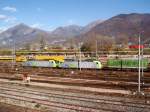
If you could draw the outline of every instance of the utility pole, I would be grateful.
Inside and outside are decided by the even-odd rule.
[[[16,52],[15,54],[16,50],[15,43],[15,39],[10,39],[9,42],[11,42],[12,50],[12,54],[11,52],[12,56],[12,69],[13,69],[15,64],[16,58]]]
[[[138,61],[139,59],[139,63],[138,76],[138,93],[140,94],[141,93],[141,89],[140,85],[141,81],[141,47],[140,49],[141,41],[141,34],[139,32],[139,48],[138,46],[139,50],[139,55],[138,59],[139,57]]]
[[[97,41],[96,39],[96,60],[98,60],[98,52],[97,49],[98,51]]]
[[[142,43],[142,52],[141,50],[142,54],[142,58],[141,56],[142,64],[142,74],[141,75],[143,79],[144,76],[143,71],[144,67],[143,63],[144,59],[143,53],[144,45]],[[143,85],[143,82],[142,83]]]
[[[12,53],[13,57],[13,61],[12,64],[13,62],[12,66],[13,70],[14,69],[16,62],[16,44],[15,46],[16,43],[14,38],[12,42],[13,42],[13,48],[11,49],[13,49]]]
[[[79,56],[80,54],[79,58],[80,56],[79,62],[79,66],[81,72],[81,59],[82,61],[81,56],[82,53],[81,52],[81,47],[83,43],[81,41],[79,44]]]

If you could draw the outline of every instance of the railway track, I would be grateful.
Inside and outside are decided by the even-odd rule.
[[[117,71],[128,72],[126,71],[131,72],[138,72],[138,68],[114,68],[104,67],[100,69],[90,69],[82,68],[82,70],[93,71],[97,71],[101,70],[106,71]],[[62,70],[60,69],[69,70],[79,70],[79,68],[50,68],[51,69],[57,70],[59,69]],[[21,67],[24,68],[26,69],[27,68],[36,68],[40,69],[44,67]],[[149,74],[150,70],[150,66],[149,68],[143,70],[144,72],[148,72]],[[46,68],[47,68],[49,67],[45,67]]]
[[[112,81],[116,81],[129,82],[133,82],[137,83],[138,76],[137,75],[125,76],[117,75],[113,74],[109,75],[108,74],[104,75],[103,73],[103,75],[93,76],[91,74],[91,77],[82,77],[82,75],[78,75],[74,76],[75,75],[69,76],[65,75],[67,76],[53,75],[50,74],[52,73],[29,73],[31,77],[35,78],[36,79],[48,79],[46,80],[51,79],[49,80],[54,79],[61,79],[59,78],[65,79],[65,78],[67,79],[68,78],[76,80],[80,79],[92,81],[93,80],[99,80]],[[0,76],[2,78],[6,78],[15,79],[15,74],[22,74],[25,72],[18,72],[13,74],[7,73],[1,73]],[[150,77],[148,76],[145,76],[141,77],[141,82],[143,82],[148,85],[150,82]],[[20,77],[21,79],[21,76]]]
[[[103,68],[101,69],[105,71],[106,71],[110,70],[108,71],[119,71],[128,72],[126,71],[134,72],[138,72],[138,68],[113,68],[105,67]],[[148,68],[142,70],[145,72],[150,72],[150,65]]]
[[[138,83],[136,82],[129,82],[117,80],[113,81],[109,80],[105,80],[99,79],[95,80],[83,79],[66,78],[58,77],[51,77],[39,76],[31,75],[31,81],[34,82],[46,83],[55,84],[68,85],[72,85],[88,87],[105,88],[107,88],[112,89],[110,88],[119,89],[128,90],[135,91],[137,88]],[[13,77],[9,75],[3,75],[5,76],[0,75],[1,80],[2,79],[15,80],[22,80],[20,76],[20,78]],[[149,87],[150,87],[150,83],[145,83],[147,84],[140,84],[142,85],[142,89]]]
[[[135,72],[129,72],[129,70],[126,74],[125,71],[121,71],[121,72],[117,70],[118,71],[106,70],[98,70],[100,71],[94,70],[95,71],[87,70],[82,70],[84,71],[80,73],[78,70],[74,70],[73,68],[73,72],[75,73],[71,74],[72,70],[67,71],[62,69],[56,69],[40,68],[30,68],[26,69],[23,71],[18,71],[14,70],[12,71],[8,69],[10,68],[4,67],[6,68],[1,68],[2,70],[7,69],[7,70],[3,72],[13,73],[12,74],[20,73],[24,73],[24,71],[29,73],[34,74],[37,76],[43,76],[48,77],[50,76],[55,77],[72,78],[76,79],[77,78],[87,79],[98,80],[115,81],[132,82],[137,82],[138,80],[137,81],[138,77],[136,73],[135,75]],[[150,81],[150,77],[149,73],[145,73],[143,78],[142,76],[141,78],[141,82],[144,83],[146,84],[144,85],[149,85]],[[20,67],[19,70],[21,70]],[[84,74],[86,75],[83,75]],[[130,74],[132,75],[129,75]]]
[[[80,73],[81,72],[75,71],[60,71],[58,70],[54,71],[56,70],[50,71],[52,70],[47,71],[43,70],[33,70],[35,69],[31,70],[17,71],[5,71],[0,73],[13,73],[11,74],[21,73],[28,72],[29,74],[33,74],[41,76],[50,76],[59,77],[57,76],[69,77],[76,78],[74,77],[78,78],[76,77],[83,78],[88,78],[92,79],[96,78],[94,79],[103,78],[114,78],[112,77],[121,78],[119,79],[124,78],[121,80],[129,78],[132,80],[136,79],[138,77],[137,73],[127,72],[121,72],[117,71],[119,72],[113,71],[98,71],[92,72],[84,71]],[[148,81],[150,80],[150,76],[149,73],[144,73],[143,79],[142,80]],[[91,74],[92,73],[94,74]]]
[[[131,77],[127,77],[121,76],[123,77],[118,77],[115,75],[104,75],[102,76],[96,77],[95,80],[99,80],[114,81],[118,81],[133,82],[137,82],[138,76]],[[46,74],[39,74],[35,75],[30,75],[37,79],[40,78],[38,79],[47,77],[47,79],[52,78],[57,78],[57,79],[61,77],[57,76],[53,76],[55,77],[44,75]],[[143,77],[142,76],[141,81],[146,83],[150,83],[150,77]],[[84,78],[82,79],[87,80],[91,81],[89,80],[93,81],[92,80],[94,81],[94,79],[86,78],[88,79]],[[68,77],[63,77],[67,79],[68,78],[72,79],[70,78],[75,79],[80,79],[78,78],[74,78],[70,77],[72,78]]]
[[[111,75],[99,76],[94,79],[88,78],[76,77],[67,77],[53,76],[46,74],[42,73],[42,74],[37,73],[39,74],[30,75],[31,77],[31,81],[35,82],[46,83],[54,84],[69,85],[74,85],[88,87],[105,88],[112,89],[110,88],[119,89],[135,91],[136,90],[138,85],[137,80],[139,78],[135,77],[118,77],[115,75]],[[4,73],[6,74],[0,74],[0,78],[4,79],[13,80],[22,80],[22,75],[18,77],[15,76],[15,75]],[[149,88],[150,86],[150,78],[148,77],[144,77],[146,78],[141,78],[141,88],[144,89]]]
[[[41,110],[43,106],[46,110],[57,109],[59,110],[64,109],[64,111],[69,111],[69,112],[73,111],[77,111],[77,112],[81,111],[86,112],[103,112],[101,111],[108,112],[106,111],[115,112],[124,112],[129,111],[127,112],[139,111],[148,112],[150,111],[150,107],[149,104],[144,103],[140,101],[141,102],[133,101],[126,101],[114,99],[101,98],[101,97],[96,98],[74,95],[62,94],[64,95],[54,92],[46,92],[38,90],[30,89],[31,88],[20,87],[18,86],[12,87],[4,85],[1,85],[0,88],[0,98],[9,99],[31,103],[37,104],[41,106]]]
[[[138,68],[114,68],[108,67],[104,67],[101,69],[99,70],[108,71],[115,71],[130,72],[138,72]],[[56,70],[60,69],[61,71],[61,69],[70,70],[80,70],[77,68],[56,68],[42,67],[24,67],[19,63],[20,64],[16,63],[17,64],[13,67],[16,68],[20,68],[27,69],[31,68],[44,69],[52,69]],[[12,66],[12,64],[10,63],[6,63],[2,64],[0,63],[1,68],[9,68],[7,67],[11,68]],[[147,72],[149,73],[150,71],[150,64],[149,67],[145,69],[144,68],[144,72],[148,73]],[[85,68],[81,70],[95,71],[97,70],[97,71],[100,69],[88,69]]]
[[[50,68],[36,67],[20,67],[22,66],[16,67],[12,69],[12,66],[0,66],[0,70],[2,71],[7,70],[10,72],[15,72],[13,73],[17,72],[16,69],[18,69],[18,71],[34,71],[32,70],[37,71],[40,73],[44,73],[45,71],[45,73],[51,71],[70,71],[81,72],[77,70],[79,69],[69,69],[55,68]],[[112,73],[117,72],[115,73],[119,72],[117,73],[121,72],[124,73],[122,72],[127,72],[134,73],[138,72],[138,69],[130,69],[132,70],[128,69],[124,69],[110,68],[104,68],[99,70],[91,69],[82,69],[82,71],[86,73],[87,71],[87,73],[90,72],[95,73],[104,72],[108,73],[106,72]],[[145,75],[146,74],[149,74],[150,70],[144,70]]]

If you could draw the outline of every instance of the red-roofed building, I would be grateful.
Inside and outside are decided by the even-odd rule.
[[[144,45],[130,45],[129,48],[132,49],[138,49],[140,46],[140,48],[144,48]]]

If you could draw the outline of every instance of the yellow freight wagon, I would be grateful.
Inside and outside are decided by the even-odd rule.
[[[12,60],[14,58],[11,56],[0,56],[0,60]]]
[[[27,60],[26,56],[16,56],[16,61],[19,62],[23,62],[27,61]]]
[[[33,58],[36,60],[53,60],[61,62],[64,62],[64,56],[55,56],[41,55],[37,55]]]

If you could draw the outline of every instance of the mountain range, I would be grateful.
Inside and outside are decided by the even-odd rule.
[[[138,42],[138,38],[137,38],[140,33],[143,41],[149,38],[150,38],[150,14],[141,14],[133,13],[131,14],[121,14],[113,17],[99,24],[98,24],[94,27],[88,32],[87,31],[86,36],[88,36],[92,34],[108,36],[114,38],[117,43],[122,43],[126,41],[127,42]]]
[[[48,45],[61,44],[59,43],[69,42],[71,42],[67,40],[73,39],[73,40],[78,42],[92,40],[97,39],[101,39],[95,37],[100,36],[104,38],[107,36],[108,38],[112,39],[117,43],[121,44],[122,43],[136,43],[138,39],[138,36],[140,33],[143,41],[149,39],[150,35],[150,14],[143,14],[133,13],[131,14],[120,14],[109,19],[104,21],[100,20],[97,20],[92,22],[85,26],[72,25],[60,27],[56,28],[55,30],[50,32],[35,28],[33,28],[29,26],[22,23],[8,29],[0,33],[0,47],[8,47],[12,46],[12,41],[15,41],[16,46],[22,47],[28,43],[31,44],[35,43],[34,44],[38,43],[43,39]]]

